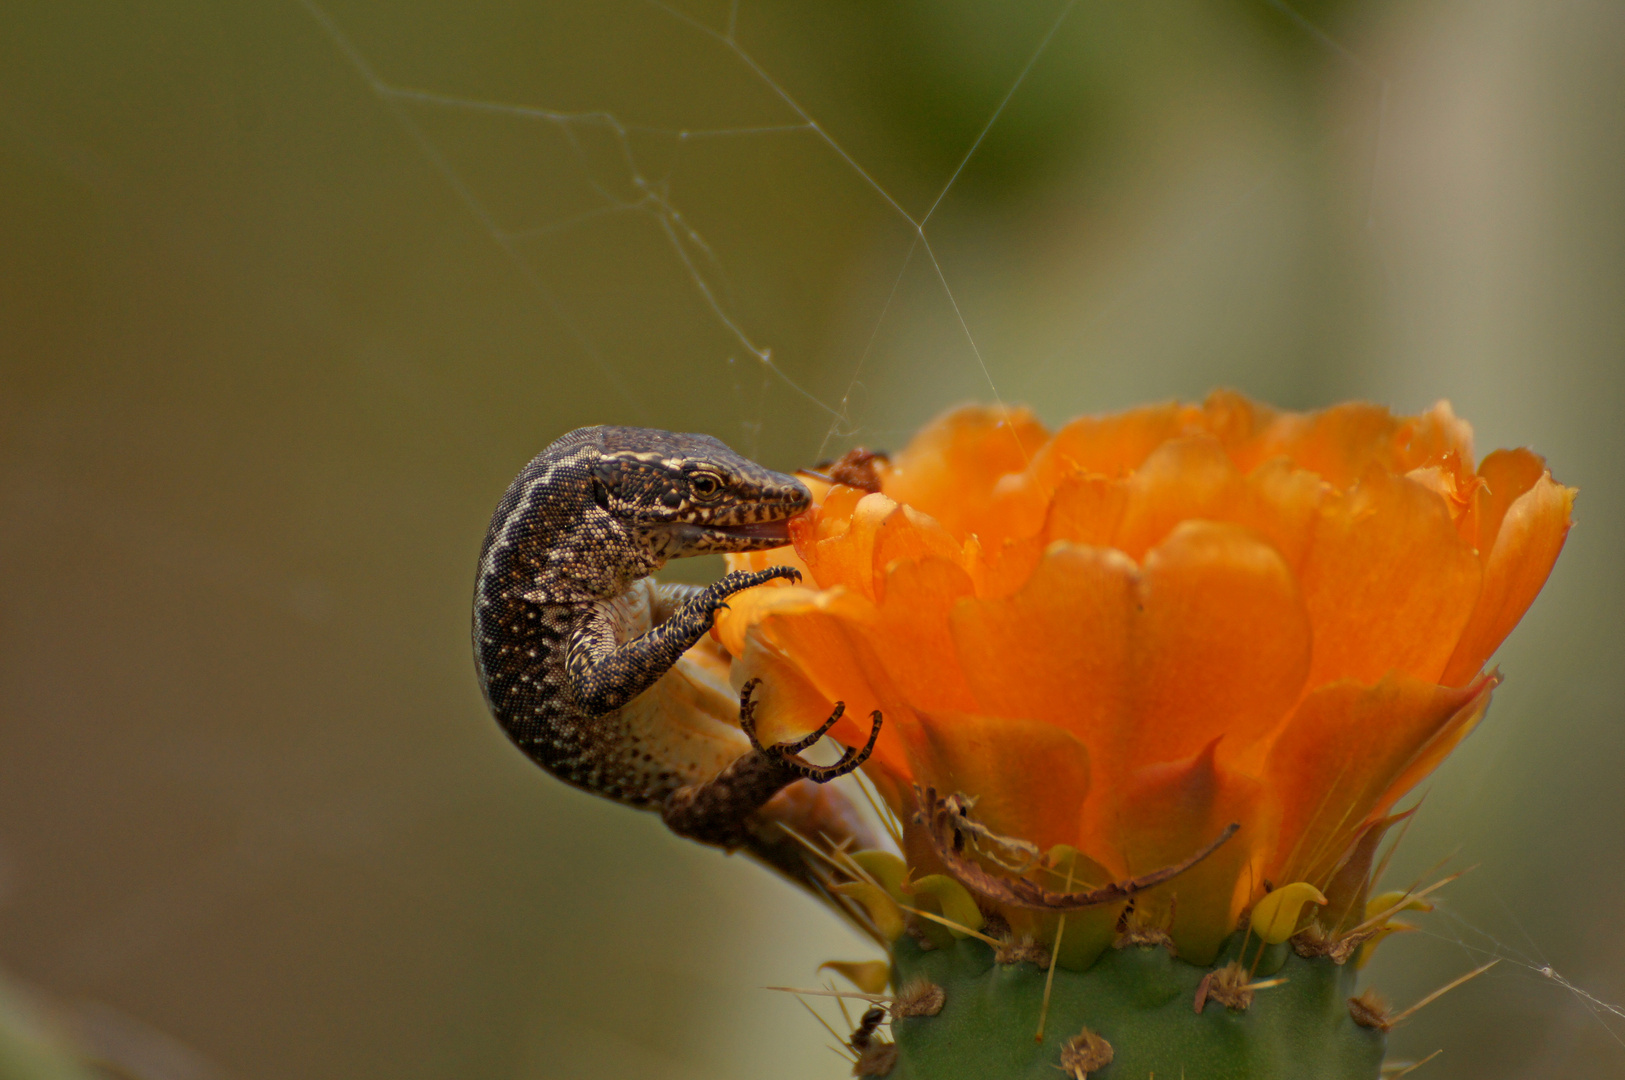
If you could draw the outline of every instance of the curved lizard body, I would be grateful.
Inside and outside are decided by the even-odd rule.
[[[718,762],[715,743],[704,747],[627,706],[659,680],[711,629],[713,617],[733,592],[775,579],[799,579],[790,567],[730,573],[708,587],[656,583],[647,578],[671,558],[710,553],[762,550],[787,543],[789,519],[809,507],[810,494],[798,480],[753,463],[709,436],[624,427],[589,427],[570,432],[547,447],[515,479],[497,508],[481,554],[474,603],[473,640],[477,672],[490,710],[514,743],[540,766],[574,786],[632,805],[658,810],[674,832],[730,848],[747,844],[746,819],[781,790],[801,777],[822,782],[855,769],[872,750],[881,720],[877,713],[867,747],[847,751],[835,766],[817,768],[797,756],[833,725],[837,715],[805,740],[764,747],[755,738],[748,685],[741,701],[741,726],[752,748],[729,762]]]

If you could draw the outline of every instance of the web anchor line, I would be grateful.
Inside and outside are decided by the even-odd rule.
[[[1435,916],[1442,915],[1463,930],[1488,944],[1476,944],[1459,934],[1442,933],[1437,930],[1419,927],[1423,935],[1459,947],[1470,958],[1493,957],[1547,981],[1566,992],[1586,1010],[1603,1030],[1620,1046],[1625,1047],[1625,1038],[1610,1021],[1625,1021],[1625,1008],[1601,998],[1573,982],[1559,972],[1543,957],[1532,957],[1466,920],[1459,914],[1440,905],[1434,912]],[[1507,913],[1527,940],[1529,935],[1508,908]]]

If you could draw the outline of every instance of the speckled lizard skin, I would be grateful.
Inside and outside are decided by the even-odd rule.
[[[743,689],[739,721],[751,749],[720,760],[715,744],[683,738],[681,726],[646,717],[636,700],[664,677],[711,628],[714,615],[734,592],[775,579],[800,579],[790,567],[730,573],[708,587],[656,583],[648,576],[675,557],[773,548],[788,542],[788,520],[810,506],[809,492],[798,480],[751,462],[709,436],[624,427],[589,427],[570,432],[547,447],[512,482],[495,513],[480,557],[474,604],[473,641],[477,670],[489,708],[513,742],[541,767],[570,784],[625,803],[659,811],[674,832],[723,847],[755,846],[747,832],[747,819],[783,789],[802,778],[821,783],[857,768],[872,750],[882,720],[876,712],[867,746],[849,749],[834,766],[816,767],[800,757],[839,717],[800,741],[763,746],[755,737],[750,684]]]

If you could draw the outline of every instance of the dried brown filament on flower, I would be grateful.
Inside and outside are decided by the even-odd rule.
[[[883,451],[872,451],[862,447],[855,447],[838,459],[821,461],[811,470],[800,470],[800,475],[871,493],[882,491],[883,482],[876,467],[877,462],[883,464],[889,462],[889,456]]]
[[[1023,839],[999,835],[969,816],[975,805],[975,798],[961,793],[955,793],[944,800],[945,808],[956,817],[956,827],[965,839],[968,846],[974,853],[1017,875],[1024,874],[1040,861],[1040,853],[1036,844]]]
[[[1050,890],[1024,878],[1000,878],[988,872],[973,860],[964,856],[965,842],[959,830],[963,817],[963,805],[939,798],[933,788],[915,790],[921,806],[920,814],[938,856],[968,888],[996,901],[1023,908],[1059,912],[1085,909],[1128,899],[1138,893],[1170,880],[1189,870],[1214,853],[1240,829],[1239,823],[1228,824],[1216,839],[1181,862],[1150,873],[1081,892],[1065,892]]]

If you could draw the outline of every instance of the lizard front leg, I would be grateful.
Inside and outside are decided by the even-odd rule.
[[[734,571],[696,593],[651,630],[625,643],[618,642],[616,620],[602,604],[572,635],[567,651],[566,672],[570,693],[582,710],[590,715],[603,715],[618,709],[652,685],[675,665],[682,654],[711,629],[715,614],[733,593],[776,579],[800,580],[799,570],[780,566],[758,571]]]
[[[733,849],[747,842],[746,820],[789,784],[804,779],[822,784],[854,771],[866,761],[874,749],[882,724],[882,714],[877,710],[872,715],[872,727],[866,744],[860,749],[846,748],[839,760],[830,766],[817,766],[800,758],[800,753],[816,744],[844,714],[844,703],[837,702],[832,714],[819,728],[800,739],[763,746],[756,735],[753,694],[759,680],[751,678],[741,690],[740,725],[753,747],[708,782],[680,787],[666,802],[661,816],[671,831],[701,842]]]

